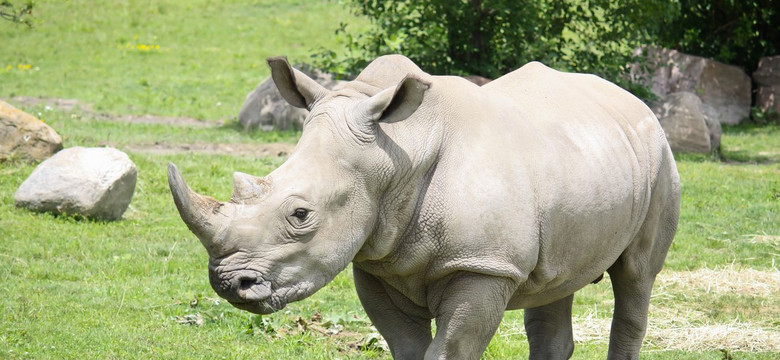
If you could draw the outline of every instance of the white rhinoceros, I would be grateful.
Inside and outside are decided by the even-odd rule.
[[[265,315],[313,294],[352,262],[357,293],[369,317],[386,340],[395,359],[479,359],[495,332],[506,309],[524,309],[531,359],[565,359],[573,353],[571,318],[573,293],[608,272],[613,286],[615,305],[608,355],[609,359],[636,359],[645,333],[651,288],[675,233],[679,214],[680,185],[674,159],[657,119],[640,100],[616,86],[593,75],[563,73],[533,62],[480,88],[459,77],[427,75],[405,57],[396,55],[377,58],[355,80],[328,91],[280,58],[268,59],[277,88],[291,105],[310,110],[298,145],[285,163],[264,178],[235,173],[233,198],[227,203],[194,193],[185,183],[175,166],[169,165],[169,183],[181,217],[208,250],[210,281],[216,292],[238,308]],[[436,320],[436,333],[432,337],[431,318]]]

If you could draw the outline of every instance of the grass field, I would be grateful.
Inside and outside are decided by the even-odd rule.
[[[267,73],[263,58],[286,53],[296,61],[305,61],[312,48],[337,45],[331,35],[340,21],[355,21],[337,1],[97,1],[39,1],[33,30],[0,21],[0,98],[44,119],[64,137],[66,147],[111,145],[126,151],[138,167],[138,183],[132,203],[120,222],[99,222],[32,213],[13,207],[13,194],[35,166],[16,162],[0,163],[0,359],[133,359],[137,358],[190,359],[388,359],[355,294],[349,269],[311,298],[290,305],[283,312],[260,317],[236,309],[218,298],[208,284],[205,251],[179,218],[168,191],[165,164],[175,161],[195,190],[225,200],[231,195],[233,170],[265,175],[284,161],[284,157],[215,151],[210,153],[138,151],[145,145],[238,144],[261,147],[268,143],[295,143],[299,133],[245,133],[231,123],[246,95]],[[642,359],[775,359],[780,349],[780,273],[777,266],[780,247],[780,127],[724,128],[723,147],[717,156],[678,155],[683,194],[680,228],[656,287],[651,307],[650,324]],[[581,290],[575,298],[575,359],[604,359],[612,304],[609,279]],[[484,359],[524,358],[529,355],[522,324],[522,312],[508,312]],[[72,98],[91,105],[91,111],[13,102],[17,96]],[[148,114],[200,118],[206,126],[183,123],[138,123],[121,119],[123,114]]]

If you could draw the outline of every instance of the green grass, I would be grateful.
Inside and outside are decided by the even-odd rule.
[[[165,169],[169,161],[177,163],[193,188],[221,199],[230,197],[233,170],[262,175],[279,166],[283,159],[198,155],[167,156],[130,153],[139,170],[138,186],[131,207],[120,222],[94,222],[27,212],[13,207],[12,195],[34,166],[12,162],[0,165],[0,256],[1,289],[0,308],[0,357],[19,358],[242,358],[246,357],[327,359],[332,358],[389,358],[386,352],[359,349],[373,331],[358,302],[348,270],[311,298],[291,305],[281,313],[260,317],[235,309],[218,299],[208,285],[205,251],[179,219],[167,188]],[[683,202],[680,231],[668,258],[666,272],[735,266],[771,271],[777,259],[778,163],[742,164],[682,156],[678,160],[683,186]],[[776,330],[779,324],[766,320],[778,318],[779,299],[752,296],[708,294],[679,288],[653,301],[654,306],[686,312],[692,309],[709,309],[700,323],[727,323],[736,318]],[[485,355],[486,360],[527,356],[528,349],[522,327],[522,311],[509,312]],[[611,289],[607,280],[581,290],[575,298],[574,317],[585,318],[596,308],[599,320],[611,317]],[[123,124],[123,133],[155,142],[175,135],[186,138],[193,131],[212,131],[216,140],[233,130],[219,128],[203,129],[170,126],[158,133],[145,124]],[[642,358],[659,359],[720,359],[724,356],[717,348],[707,352],[665,351],[647,344]],[[62,124],[71,146],[87,138],[88,129],[115,126],[82,119]],[[315,314],[345,327],[340,335],[327,336],[298,324],[328,324],[326,320],[311,321]],[[603,358],[607,344],[586,342],[577,345],[575,358]],[[768,130],[761,128],[725,134],[735,143]],[[772,359],[769,353],[737,353],[739,359]],[[774,242],[752,242],[755,234],[775,235]],[[202,326],[179,324],[198,314],[203,321]],[[777,132],[771,131],[770,141],[778,141]],[[747,154],[756,152],[745,141]]]
[[[0,359],[165,358],[389,359],[389,354],[370,345],[374,332],[356,297],[349,268],[313,297],[290,305],[283,312],[261,317],[243,312],[218,299],[208,284],[205,250],[180,220],[168,190],[165,173],[167,162],[175,162],[194,190],[226,200],[231,194],[233,170],[262,176],[281,164],[282,158],[193,154],[163,155],[128,151],[138,168],[138,182],[132,203],[120,222],[101,222],[29,212],[13,207],[13,194],[35,166],[17,162],[0,163]],[[94,105],[96,112],[112,114],[150,114],[193,117],[214,121],[227,119],[226,125],[206,127],[130,123],[95,119],[89,112],[48,109],[41,105],[22,108],[43,118],[63,136],[66,147],[112,145],[125,150],[137,144],[243,143],[296,142],[299,132],[241,132],[232,120],[246,95],[268,73],[263,58],[286,53],[296,61],[305,61],[313,48],[336,46],[333,31],[341,20],[355,21],[337,1],[141,1],[123,2],[101,1],[39,1],[35,16],[39,24],[32,30],[0,21],[0,99],[15,96],[74,98]],[[777,271],[780,235],[780,127],[725,127],[720,152],[714,155],[677,155],[683,194],[680,228],[661,276],[683,274],[702,269],[748,269],[770,274]],[[658,327],[671,320],[702,326],[740,321],[777,334],[780,328],[780,300],[777,296],[709,291],[705,288],[657,285],[650,322]],[[575,325],[609,321],[613,307],[609,278],[580,290],[574,300]],[[484,359],[527,358],[528,352],[521,311],[508,312]],[[650,338],[643,348],[642,359],[728,359],[717,345],[702,351],[666,349]],[[606,338],[577,342],[574,359],[605,358]],[[734,359],[774,359],[776,353],[731,351]],[[337,335],[322,334],[329,329],[340,329]],[[161,46],[145,51],[139,45]]]
[[[0,25],[0,98],[22,95],[78,99],[95,105],[95,110],[112,112],[187,116],[210,120],[235,118],[247,93],[269,74],[265,61],[266,57],[286,55],[294,62],[307,62],[313,49],[336,47],[334,32],[341,21],[348,21],[359,31],[367,22],[351,15],[343,5],[327,0],[247,0],[241,1],[183,0],[137,0],[133,1],[83,0],[38,0],[34,13],[37,25],[31,29],[4,21]]]
[[[28,212],[14,208],[12,197],[15,189],[32,170],[32,166],[5,163],[0,169],[1,184],[0,271],[2,275],[0,306],[0,357],[39,358],[128,358],[144,357],[165,358],[243,358],[265,354],[272,357],[291,358],[295,353],[307,358],[327,358],[349,348],[348,341],[334,341],[311,332],[279,337],[262,331],[250,331],[255,316],[235,309],[225,302],[215,303],[216,297],[208,284],[206,269],[207,255],[181,222],[171,201],[165,174],[166,163],[172,161],[178,164],[196,189],[226,198],[231,190],[230,175],[234,169],[264,173],[279,165],[273,161],[221,156],[150,156],[130,154],[139,169],[139,180],[131,208],[120,222],[95,222]],[[344,273],[313,299],[291,305],[289,311],[271,316],[277,330],[281,325],[289,326],[297,316],[310,319],[318,310],[326,318],[344,317],[346,330],[370,333],[370,325],[361,311],[348,275]],[[181,325],[176,318],[200,313],[204,321],[203,326]],[[358,352],[349,357],[366,355]]]
[[[774,268],[778,258],[778,248],[777,237],[780,232],[780,150],[780,126],[757,127],[747,125],[739,127],[725,127],[720,155],[714,156],[692,155],[685,154],[676,157],[682,183],[682,198],[680,223],[675,241],[666,262],[666,268],[681,270],[734,263],[762,269]],[[752,241],[761,234],[775,236],[775,241],[763,242]]]

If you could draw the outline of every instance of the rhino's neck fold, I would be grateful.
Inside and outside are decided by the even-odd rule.
[[[427,107],[429,103],[427,99],[421,106],[420,111],[404,121],[391,124],[382,124],[377,141],[380,148],[387,154],[390,163],[387,178],[377,181],[386,185],[379,190],[376,226],[372,234],[355,257],[355,262],[392,260],[403,241],[413,241],[413,235],[421,221],[419,212],[425,202],[430,200],[431,191],[437,167],[442,155],[445,134],[443,125],[445,120],[440,116],[446,116],[446,109]]]

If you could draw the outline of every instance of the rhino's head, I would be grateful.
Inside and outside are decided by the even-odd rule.
[[[264,178],[235,172],[233,196],[228,203],[195,193],[187,186],[174,164],[169,165],[168,179],[175,203],[183,220],[209,252],[209,277],[213,289],[236,307],[256,313],[271,313],[284,307],[287,303],[307,297],[326,284],[345,268],[364,244],[376,225],[378,198],[382,191],[381,178],[388,175],[385,164],[393,164],[377,143],[378,122],[402,120],[414,113],[421,103],[428,84],[413,76],[397,80],[395,84],[370,96],[351,89],[329,91],[292,67],[282,58],[269,59],[273,78],[282,95],[291,105],[309,109],[302,136],[290,158],[280,167]]]

